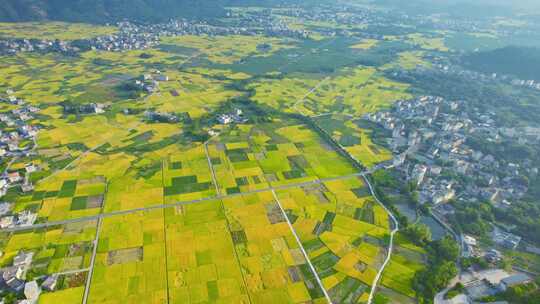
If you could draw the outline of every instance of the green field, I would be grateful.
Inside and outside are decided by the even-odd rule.
[[[0,93],[13,88],[14,95],[41,109],[29,123],[40,126],[35,154],[15,160],[8,171],[22,171],[30,161],[41,169],[29,175],[35,191],[24,193],[15,186],[4,199],[14,202],[14,211],[30,210],[38,213],[38,222],[53,222],[89,217],[92,221],[1,235],[2,265],[6,266],[21,249],[36,253],[35,274],[50,274],[81,269],[80,273],[63,276],[61,289],[41,294],[40,303],[81,303],[99,215],[103,217],[87,303],[326,303],[324,295],[301,249],[301,245],[334,303],[365,303],[377,272],[386,256],[387,240],[391,226],[387,212],[372,198],[362,179],[346,177],[359,171],[300,116],[309,117],[367,169],[393,158],[370,129],[359,121],[364,114],[387,108],[397,100],[412,97],[410,85],[385,78],[385,72],[397,68],[430,67],[431,54],[449,51],[441,35],[406,35],[369,39],[329,35],[324,29],[364,31],[368,25],[343,26],[337,23],[301,20],[279,11],[278,18],[295,28],[313,31],[310,39],[231,35],[162,37],[159,45],[151,49],[120,52],[90,51],[69,57],[60,53],[39,54],[30,52],[0,57]],[[380,293],[388,299],[414,301],[411,279],[422,266],[423,252],[399,236],[396,252],[383,277]],[[54,22],[0,24],[0,37],[69,40],[112,34],[117,28]],[[152,95],[132,86],[146,74],[168,76]],[[219,125],[215,117],[237,107],[244,109],[247,123]],[[92,103],[106,105],[105,113],[69,113],[63,106],[80,106]],[[147,117],[147,110],[177,116],[177,121],[153,121]],[[290,228],[270,190],[274,188],[294,230]],[[1,102],[0,114],[8,113],[17,107]],[[257,8],[238,8],[233,11],[246,12]]]
[[[374,201],[362,180],[353,178],[297,188],[278,192],[278,196],[305,248],[309,256],[331,297],[335,303],[356,303],[366,301],[375,276],[385,257],[385,240],[389,234],[389,218],[383,208]]]
[[[298,125],[287,121],[280,122],[276,121],[270,124],[255,125],[242,125],[211,141],[209,147],[209,154],[219,187],[225,193],[243,192],[268,187],[308,181],[316,179],[341,176],[354,173],[354,168],[315,133],[305,125]]]
[[[361,128],[359,121],[350,120],[350,116],[335,114],[321,116],[314,118],[315,122],[325,131],[352,156],[365,166],[366,168],[370,168],[379,163],[391,160],[393,155],[386,148],[374,143],[372,137],[372,131]]]

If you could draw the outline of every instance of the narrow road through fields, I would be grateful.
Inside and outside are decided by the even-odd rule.
[[[215,187],[216,193],[219,196],[221,192],[217,180],[216,176],[215,171],[212,164],[211,159],[208,148],[208,144],[212,138],[210,138],[204,143],[204,147],[206,156],[211,173],[213,183]],[[238,251],[234,243],[232,245],[234,253],[235,259],[240,269],[242,280],[248,299],[249,303],[253,303],[252,299],[247,286],[247,281],[244,275],[244,270],[243,270]],[[227,214],[223,200],[220,201],[220,206],[224,214],[228,232],[232,237],[231,225],[229,220]]]
[[[371,173],[373,171],[367,171],[346,175],[312,180],[307,182],[295,183],[279,186],[270,187],[238,193],[212,196],[204,198],[185,201],[179,201],[174,203],[164,204],[125,210],[114,211],[97,214],[97,215],[65,220],[40,223],[29,226],[0,229],[1,232],[13,232],[44,228],[60,225],[96,220],[97,219],[146,211],[192,204],[209,201],[242,196],[243,195],[266,192],[273,190],[283,190],[316,184],[320,184],[326,182],[352,178],[357,177],[361,177],[362,175]]]
[[[385,260],[383,264],[379,270],[373,282],[367,304],[371,304],[375,295],[377,287],[381,279],[383,273],[385,269],[389,262],[390,262],[394,244],[394,235],[398,232],[399,228],[399,224],[397,220],[392,213],[387,208],[378,198],[368,178],[364,175],[362,176],[369,188],[372,195],[379,205],[380,204],[384,208],[391,218],[394,225],[394,227],[390,234],[390,238],[389,243],[387,255]]]
[[[88,272],[89,270],[89,268],[83,268],[85,269],[80,269],[68,270],[52,274],[55,275],[59,276],[62,275],[68,275],[75,274],[83,272]]]
[[[86,280],[85,289],[82,303],[85,304],[87,303],[88,299],[93,272],[94,268],[97,251],[102,223],[102,218],[98,218],[96,234],[95,238],[93,242],[93,249],[91,258],[90,262],[90,266],[88,269],[88,274]]]
[[[322,282],[318,274],[302,244],[300,239],[296,232],[285,211],[281,203],[274,190],[272,189],[271,191],[274,198],[280,209],[282,214],[286,221],[289,227],[291,232],[294,236],[299,247],[304,256],[305,259],[314,275],[317,282],[319,286],[323,292],[328,303],[332,304],[331,299]]]

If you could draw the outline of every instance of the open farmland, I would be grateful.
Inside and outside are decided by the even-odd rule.
[[[146,212],[114,217],[104,219],[102,224],[88,300],[92,303],[163,303],[167,297],[166,260],[163,210],[157,210]]]
[[[210,141],[209,148],[209,156],[219,187],[223,192],[228,194],[300,182],[311,181],[317,179],[347,175],[355,172],[354,168],[327,143],[305,125],[286,121],[277,121],[271,124],[249,125],[241,125]]]
[[[183,201],[195,199],[211,197],[216,195],[215,188],[213,184],[210,170],[203,145],[200,145],[188,150],[182,151],[177,154],[170,155],[168,159],[163,166],[163,191],[166,202],[170,202]]]
[[[361,179],[351,178],[288,190],[278,192],[278,197],[301,240],[303,246],[307,252],[332,300],[336,303],[353,303],[366,301],[375,276],[385,257],[385,241],[389,233],[390,223],[386,211],[371,198],[368,190]]]
[[[425,267],[426,259],[426,253],[424,249],[416,246],[402,234],[398,234],[396,238],[396,247],[390,263],[383,274],[382,283],[383,288],[382,289],[381,294],[392,301],[395,301],[407,303],[415,303],[415,292],[412,288],[412,282],[415,272]]]
[[[292,303],[303,303],[307,301],[313,301],[317,303],[325,303],[324,296],[295,239],[277,202],[273,198],[272,193],[268,192],[223,200],[224,209],[228,219],[229,228],[240,265],[242,269],[248,292],[253,302],[266,303],[274,301]]]
[[[36,110],[26,123],[39,129],[34,138],[21,143],[23,154],[1,164],[7,173],[19,173],[23,180],[9,189],[3,200],[13,203],[10,215],[29,212],[38,216],[33,224],[0,234],[0,266],[7,266],[19,252],[34,252],[34,262],[27,278],[57,274],[61,283],[54,292],[42,292],[38,303],[327,303],[329,297],[333,303],[367,303],[375,280],[388,254],[390,232],[393,228],[388,212],[377,203],[361,176],[360,167],[369,170],[393,159],[377,132],[362,120],[363,116],[390,107],[395,101],[412,97],[411,85],[392,80],[387,71],[430,66],[430,53],[447,51],[440,37],[418,35],[372,38],[334,36],[325,31],[365,31],[367,24],[347,25],[296,18],[281,10],[277,18],[297,29],[314,32],[309,36],[192,34],[160,36],[151,48],[116,51],[92,50],[71,54],[59,52],[24,52],[0,56],[0,98],[11,94]],[[391,302],[416,302],[412,281],[416,272],[423,268],[425,252],[398,234],[392,257],[375,290]],[[42,23],[0,24],[0,38],[61,39],[91,38],[116,33],[116,27],[48,22]],[[0,115],[11,115],[18,105],[0,101]],[[3,134],[17,131],[18,126],[1,123]],[[223,123],[222,117],[240,112],[236,121]],[[253,13],[253,7],[231,10]],[[37,169],[27,173],[29,164]],[[31,188],[21,188],[29,181]]]
[[[371,168],[375,165],[392,159],[392,153],[385,148],[374,143],[371,138],[371,130],[367,130],[362,128],[358,120],[350,120],[350,117],[343,115],[336,114],[332,115],[322,115],[314,118],[315,122],[352,156],[367,168]]]
[[[283,216],[270,192],[222,200],[211,200],[206,202],[106,218],[101,229],[94,274],[90,288],[89,303],[140,303],[161,303],[167,299],[169,303],[231,302],[238,303],[266,303],[277,300],[290,303],[303,303],[311,299],[318,303],[324,303],[323,295]],[[132,230],[133,225],[137,226],[137,230]]]
[[[359,66],[352,68],[345,68],[325,78],[320,74],[293,74],[281,79],[266,79],[252,84],[251,88],[255,90],[255,95],[253,99],[259,102],[287,112],[299,112],[306,115],[315,115],[329,113],[339,113],[351,115],[359,118],[366,113],[376,111],[389,106],[397,100],[406,98],[410,96],[406,91],[407,85],[391,81],[379,75],[375,68]]]
[[[59,303],[55,301],[66,303],[74,303],[81,302],[85,283],[90,263],[93,246],[92,242],[96,234],[97,221],[87,221],[55,226],[42,229],[33,229],[17,232],[1,233],[0,249],[3,254],[0,260],[0,265],[5,269],[10,267],[17,255],[24,254],[31,255],[31,264],[27,265],[22,275],[27,280],[37,279],[46,275],[58,277],[57,289],[53,292],[42,293],[43,303]]]

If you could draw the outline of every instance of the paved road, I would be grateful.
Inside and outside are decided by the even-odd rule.
[[[374,198],[385,210],[391,218],[394,224],[394,229],[391,231],[389,245],[388,249],[387,256],[383,264],[379,270],[373,282],[367,304],[371,304],[372,302],[378,285],[381,277],[388,263],[390,262],[394,244],[394,238],[395,234],[399,231],[399,224],[397,220],[394,216],[378,198],[368,178],[364,174],[363,177],[370,190],[371,193]]]
[[[271,187],[238,193],[223,195],[218,195],[210,197],[172,203],[139,208],[102,213],[97,215],[59,221],[55,221],[35,224],[31,226],[1,229],[0,232],[12,232],[29,230],[73,223],[83,222],[121,215],[125,215],[143,211],[154,210],[193,204],[197,203],[223,199],[237,197],[244,195],[267,192],[274,190],[284,190],[316,184],[333,181],[353,178],[362,176],[365,174],[369,174],[372,170],[368,171],[341,176],[318,179],[311,181],[303,182]]]
[[[93,250],[90,263],[90,266],[88,270],[88,276],[86,280],[85,291],[84,290],[83,302],[81,303],[86,304],[87,302],[89,293],[95,262],[99,240],[100,233],[102,224],[102,218],[99,218],[98,220],[96,234],[95,238],[93,242]]]
[[[90,289],[91,280],[93,275],[97,250],[101,231],[102,221],[103,223],[103,218],[98,218],[97,222],[95,238],[93,242],[93,249],[89,267],[88,270],[88,275],[86,279],[85,289],[82,303],[85,304],[87,303],[89,293]],[[105,193],[107,193],[108,189],[108,184],[107,184],[105,189]],[[102,212],[105,201],[104,201],[102,205],[101,210]]]

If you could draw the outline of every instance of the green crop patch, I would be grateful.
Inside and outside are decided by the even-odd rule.
[[[184,185],[197,183],[197,176],[191,175],[193,176],[186,176],[176,177],[172,178],[172,183],[173,187],[180,187]]]
[[[356,303],[364,292],[368,290],[368,286],[364,284],[360,281],[351,277],[347,277],[337,285],[330,290],[329,292],[332,298],[332,299],[336,299],[336,303]]]
[[[211,185],[212,186],[211,182],[206,182],[204,183],[180,184],[169,187],[164,188],[164,194],[167,196],[171,196],[175,195],[191,193],[204,191],[210,189]]]
[[[326,252],[316,257],[311,259],[312,263],[314,266],[320,278],[324,278],[336,273],[333,267],[340,259],[339,257],[335,255],[331,252]]]
[[[357,302],[360,298],[364,299],[384,258],[385,245],[382,241],[389,233],[388,225],[378,221],[367,222],[356,214],[385,212],[380,205],[370,205],[371,196],[358,197],[355,193],[355,189],[365,188],[363,181],[358,178],[350,178],[313,185],[278,191],[278,197],[287,213],[289,220],[294,218],[293,225],[309,257],[325,287],[329,292],[333,302]]]
[[[208,145],[209,158],[216,176],[216,181],[220,190],[229,194],[229,190],[238,187],[241,192],[256,190],[272,185],[276,186],[337,176],[353,173],[354,169],[346,159],[328,145],[318,134],[302,124],[287,120],[257,125],[246,124],[224,132],[218,137],[211,140]]]
[[[196,255],[196,259],[198,267],[199,266],[207,265],[212,263],[212,255],[211,257],[212,252],[210,251],[199,251],[195,253]]]
[[[71,210],[79,210],[86,209],[87,207],[88,197],[84,196],[80,196],[82,197],[74,197],[72,200],[71,206]]]
[[[57,196],[62,198],[65,197],[71,197],[75,195],[75,193],[77,185],[77,181],[75,180],[68,180],[70,181],[65,181],[62,185],[62,186]]]
[[[33,193],[32,197],[32,201],[39,201],[43,199],[47,196],[47,192],[45,191],[37,191]],[[53,195],[56,196],[56,195],[57,194]]]
[[[170,169],[173,170],[178,170],[182,169],[182,162],[178,161],[176,162],[174,162],[170,164]]]

